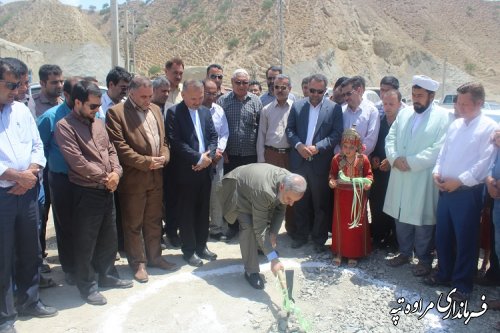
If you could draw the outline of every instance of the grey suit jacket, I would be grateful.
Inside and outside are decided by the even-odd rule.
[[[306,143],[309,118],[309,113],[310,105],[307,97],[293,103],[289,115],[286,130],[286,134],[292,149],[290,153],[290,168],[293,173],[300,170],[304,163],[312,163],[315,173],[319,175],[326,175],[329,171],[331,161],[334,155],[334,148],[340,141],[343,129],[343,118],[341,106],[327,99],[323,100],[316,125],[312,143],[317,147],[319,153],[313,157],[311,161],[304,160],[295,148],[298,142]]]
[[[279,190],[279,186],[285,176],[291,173],[285,169],[264,163],[255,163],[236,168],[225,176],[222,181],[222,186],[218,192],[218,196],[222,206],[223,215],[228,223],[235,223],[239,213],[251,215],[256,238],[258,242],[265,254],[273,251],[272,247],[265,241],[267,228],[270,226],[272,233],[278,233],[285,215],[286,205],[281,203],[278,196]]]

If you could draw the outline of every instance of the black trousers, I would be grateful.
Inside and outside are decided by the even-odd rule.
[[[307,184],[307,188],[302,199],[295,203],[294,208],[294,220],[296,227],[296,231],[294,235],[297,239],[307,240],[310,233],[313,241],[317,244],[324,245],[328,237],[328,231],[329,227],[332,223],[332,211],[331,190],[328,185],[328,174],[318,175],[314,170],[311,162],[305,162],[301,169],[292,171],[306,178]]]
[[[114,263],[117,249],[117,242],[116,227],[112,219],[113,209],[113,193],[106,190],[90,188],[74,185],[74,204],[73,208],[75,218],[74,222],[75,227],[74,240],[75,246],[74,250],[77,282],[77,286],[81,294],[85,296],[97,290],[97,282],[95,276],[96,272],[102,277],[115,275]]]
[[[182,243],[182,251],[185,256],[189,257],[195,252],[200,253],[205,249],[209,232],[209,208],[211,184],[211,179],[208,176],[199,178],[197,182],[179,184],[177,188],[177,220],[180,221],[180,236]]]
[[[240,166],[241,166],[253,163],[257,163],[257,157],[256,155],[246,156],[228,155],[228,163],[224,164],[224,175],[230,172],[236,168]]]
[[[164,182],[163,187],[164,193],[163,200],[165,212],[164,216],[165,218],[165,224],[164,231],[167,236],[177,236],[179,228],[179,224],[177,218],[177,203],[178,199],[177,186],[177,180],[175,174],[173,165],[169,163],[164,169]]]
[[[44,257],[46,257],[46,230],[48,219],[51,203],[51,197],[50,188],[49,184],[50,182],[48,174],[49,174],[49,170],[48,165],[43,171],[43,183],[44,199],[43,210],[40,214],[41,218],[41,223],[39,235],[41,247],[42,255]]]
[[[6,193],[12,188],[0,188],[0,325],[7,323],[13,324],[17,315],[16,308],[25,308],[39,300],[39,267],[42,261],[40,248],[38,226],[39,217],[38,200],[38,185],[34,188],[29,190],[23,195],[18,196]],[[16,288],[16,304],[14,304],[14,284]]]
[[[378,170],[373,170],[374,181],[369,194],[370,209],[372,217],[372,222],[370,226],[371,234],[373,238],[374,242],[379,242],[384,239],[387,240],[388,237],[396,234],[395,227],[395,219],[383,212],[383,208],[385,200],[390,173]]]
[[[114,198],[113,207],[112,218],[113,222],[116,226],[116,232],[117,236],[118,248],[119,251],[123,251],[125,250],[124,243],[124,237],[123,226],[121,210],[120,205],[119,197],[117,193],[114,193]]]
[[[73,214],[73,184],[69,182],[68,175],[60,173],[49,172],[48,178],[49,182],[52,205],[54,223],[56,234],[57,245],[59,258],[62,268],[65,273],[75,273],[74,252],[74,244],[73,235],[74,231]]]

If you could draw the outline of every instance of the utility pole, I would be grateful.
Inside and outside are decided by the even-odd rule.
[[[111,27],[111,59],[112,67],[119,65],[119,37],[118,30],[118,9],[117,0],[110,0]]]
[[[278,11],[279,33],[279,38],[280,52],[279,56],[280,60],[280,65],[283,70],[284,70],[284,57],[285,37],[284,16],[284,0],[279,0],[278,3]]]
[[[124,36],[125,44],[125,66],[126,70],[130,72],[130,55],[129,46],[130,48],[129,41],[129,33],[128,14],[128,7],[126,3],[125,5],[125,13],[124,11],[125,17],[125,38]]]
[[[130,69],[130,73],[135,73],[136,67],[136,47],[135,42],[136,44],[136,34],[135,29],[136,31],[135,13],[133,12],[132,12],[132,57]]]
[[[447,57],[445,57],[443,67],[442,87],[442,94],[441,103],[444,99],[444,97],[446,93],[445,89],[446,85],[446,73]]]

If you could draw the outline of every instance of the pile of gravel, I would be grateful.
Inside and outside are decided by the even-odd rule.
[[[450,310],[437,312],[437,305],[422,316],[422,314],[431,301],[436,305],[440,293],[444,294],[440,305],[444,307],[448,305],[446,299],[449,289],[433,289],[422,284],[421,278],[413,277],[410,264],[395,269],[385,265],[385,259],[393,254],[376,249],[368,258],[361,260],[357,268],[348,268],[345,263],[339,268],[331,264],[331,256],[329,252],[308,256],[301,264],[301,268],[295,271],[294,288],[293,295],[300,312],[298,316],[294,313],[288,314],[282,308],[274,314],[275,320],[266,331],[274,333],[306,332],[300,324],[301,319],[305,320],[309,326],[308,332],[494,332],[493,326],[500,318],[499,313],[489,310],[477,318],[471,318],[468,324],[464,323],[467,318],[443,319]],[[483,302],[480,296],[485,295],[486,302],[497,297],[496,289],[476,286],[467,308],[473,315],[482,312]],[[264,330],[268,323],[260,323],[255,328],[259,332]],[[418,311],[413,308],[415,301],[422,306]],[[450,317],[457,314],[457,310],[448,316]]]

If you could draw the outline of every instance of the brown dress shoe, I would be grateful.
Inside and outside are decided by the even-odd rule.
[[[169,271],[173,271],[178,269],[179,268],[176,264],[163,259],[159,259],[149,264],[149,266],[159,268],[163,270]]]
[[[145,264],[144,263],[140,263],[142,264],[139,264],[135,272],[134,277],[135,280],[141,283],[145,283],[148,282],[148,274],[145,268]]]

